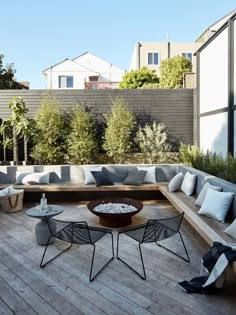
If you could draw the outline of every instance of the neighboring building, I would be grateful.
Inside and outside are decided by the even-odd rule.
[[[137,42],[135,46],[130,66],[130,70],[136,70],[141,68],[145,66],[156,71],[159,76],[159,72],[161,61],[179,55],[184,56],[191,59],[193,68],[192,71],[196,73],[196,58],[194,54],[201,45],[201,43],[188,42],[184,43],[173,42]]]
[[[47,80],[47,89],[99,89],[116,88],[119,82],[121,81],[125,71],[106,61],[88,52],[87,52],[71,60],[67,59],[59,63],[54,65],[43,71],[43,74]]]
[[[217,22],[220,27],[200,48],[196,53],[197,59],[197,93],[198,115],[198,145],[206,152],[207,150],[221,154],[225,157],[228,152],[235,156],[236,150],[236,10]]]

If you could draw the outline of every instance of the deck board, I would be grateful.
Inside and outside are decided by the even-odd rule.
[[[92,250],[89,246],[76,247],[61,256],[43,269],[39,269],[39,264],[44,248],[35,243],[34,227],[38,220],[27,216],[24,211],[8,214],[0,212],[0,314],[99,314],[119,315],[126,314],[148,315],[157,314],[173,315],[222,314],[233,314],[236,308],[235,293],[235,288],[236,277],[227,277],[224,294],[216,295],[186,294],[176,287],[177,282],[200,275],[200,258],[210,247],[185,220],[182,226],[182,234],[191,259],[190,265],[156,245],[148,244],[143,246],[144,259],[147,275],[146,282],[141,279],[120,262],[115,259],[91,284],[88,279]],[[163,218],[178,213],[166,200],[158,202],[146,202],[143,210],[133,218],[133,224],[140,224],[151,218]],[[73,202],[75,203],[60,203],[66,208],[58,218],[70,220],[86,220],[89,224],[99,226],[99,219],[88,211],[85,203]],[[140,268],[137,246],[133,240],[124,237],[121,241],[120,254],[136,268]],[[108,236],[98,242],[98,254],[95,261],[97,267],[110,257],[110,240]],[[177,238],[173,237],[165,241],[169,247],[183,253],[181,244]],[[57,242],[50,247],[50,252],[54,254],[64,247],[62,243]],[[116,242],[116,228],[114,234]],[[25,209],[32,206],[28,204]]]

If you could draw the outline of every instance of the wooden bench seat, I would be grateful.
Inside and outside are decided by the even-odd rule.
[[[159,187],[160,192],[164,195],[177,210],[181,212],[185,211],[185,218],[195,229],[205,240],[208,244],[212,246],[214,241],[217,241],[223,243],[235,243],[236,245],[236,240],[223,232],[225,228],[231,224],[228,222],[220,222],[211,218],[198,214],[199,208],[200,207],[194,206],[195,198],[191,196],[187,196],[182,192],[175,192],[173,193],[169,192],[167,184],[161,183]],[[236,273],[236,261],[232,265],[233,272]]]
[[[77,184],[62,182],[64,183],[59,183],[43,185],[13,185],[15,189],[24,189],[26,193],[27,192],[68,192],[79,191],[83,192],[104,191],[155,191],[159,190],[159,185],[158,183],[152,184],[144,184],[139,186],[133,185],[128,185],[118,184],[106,186],[97,186],[92,184],[90,185],[81,184]],[[10,184],[3,184],[5,185],[0,185],[0,189],[6,188]]]

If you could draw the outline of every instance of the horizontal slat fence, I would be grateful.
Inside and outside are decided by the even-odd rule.
[[[124,90],[119,89],[115,90],[30,90],[0,90],[0,119],[6,119],[10,116],[9,103],[13,96],[22,96],[25,102],[31,117],[35,117],[41,101],[43,97],[49,93],[56,97],[61,103],[61,107],[65,110],[73,107],[76,103],[83,102],[91,109],[98,119],[105,113],[109,112],[112,104],[112,100],[116,97],[121,97],[127,102],[130,109],[139,114],[139,117],[165,123],[168,128],[171,135],[177,137],[187,143],[193,143],[193,119],[194,115],[193,96],[193,90],[184,90],[154,89],[148,90],[144,89],[134,90]]]

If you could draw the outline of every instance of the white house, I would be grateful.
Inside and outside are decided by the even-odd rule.
[[[97,89],[116,88],[119,82],[121,81],[125,71],[106,61],[88,52],[87,52],[71,60],[67,59],[48,68],[42,72],[45,77],[47,81],[47,89]]]
[[[225,156],[229,152],[234,156],[236,152],[236,9],[221,20],[214,24],[214,31],[211,36],[201,47],[197,52],[197,82],[198,120],[198,145],[205,151],[209,150]],[[217,29],[218,25],[221,28]]]

